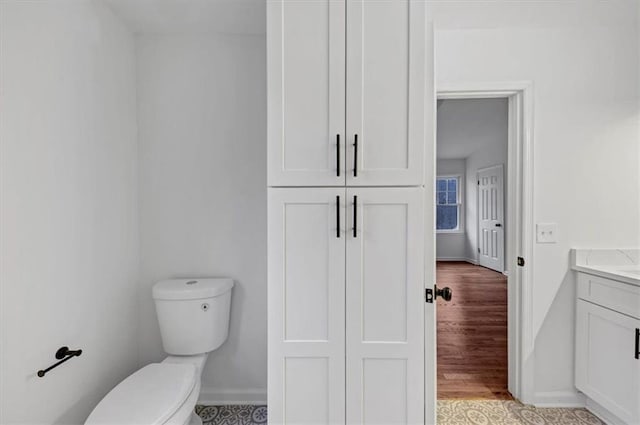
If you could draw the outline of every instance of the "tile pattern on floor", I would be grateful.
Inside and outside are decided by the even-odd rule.
[[[516,401],[504,400],[439,400],[437,413],[438,425],[605,425],[599,419],[584,409],[572,408],[540,408],[524,405]],[[258,425],[267,423],[267,407],[263,405],[229,405],[227,406],[196,406],[196,413],[203,419],[203,425]]]
[[[437,414],[438,425],[572,425],[605,425],[599,419],[585,409],[575,408],[536,408],[532,406],[524,405],[517,401],[501,400],[439,400]]]
[[[196,412],[202,419],[204,425],[254,425],[267,423],[267,407],[264,405],[235,405],[213,406],[207,406],[197,405]]]

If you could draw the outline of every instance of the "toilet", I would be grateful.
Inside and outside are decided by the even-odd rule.
[[[152,363],[140,369],[125,379],[108,393],[98,404],[87,419],[84,425],[201,425],[202,421],[195,413],[194,409],[199,396],[201,384],[201,374],[209,353],[222,345],[228,337],[231,294],[234,280],[225,278],[206,278],[202,279],[175,279],[162,281],[155,284],[152,292],[158,318],[164,350],[169,356],[160,363]]]

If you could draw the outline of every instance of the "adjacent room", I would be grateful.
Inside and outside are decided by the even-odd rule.
[[[441,300],[437,307],[437,331],[438,399],[513,399],[508,389],[507,302],[507,276],[505,250],[507,228],[506,195],[508,168],[508,98],[480,98],[476,99],[439,99],[437,103],[436,226],[436,282],[439,287],[449,287],[452,293],[451,301]]]
[[[0,425],[588,425],[640,425],[640,0],[555,0],[0,0]]]

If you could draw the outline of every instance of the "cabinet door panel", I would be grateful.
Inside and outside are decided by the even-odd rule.
[[[640,360],[635,358],[636,328],[640,328],[640,320],[607,309],[579,299],[577,303],[576,348],[576,387],[588,396],[627,423],[633,424],[640,423]]]
[[[426,75],[425,56],[426,22],[424,2],[411,2],[407,0],[385,0],[375,1],[347,0],[347,134],[349,139],[347,184],[360,186],[373,185],[399,186],[418,185],[423,182],[423,148],[425,137],[425,89]],[[356,133],[358,137],[357,156],[354,145]],[[353,174],[354,160],[357,165],[357,178]]]
[[[348,210],[346,327],[347,333],[347,422],[367,424],[405,424],[424,423],[424,309],[423,230],[424,222],[422,196],[422,188],[368,188],[364,189],[347,189]],[[354,221],[354,197],[356,197],[357,209]],[[355,237],[353,233],[354,222],[357,228]]]
[[[344,104],[345,100],[345,3],[340,0],[300,0],[294,1],[275,0],[267,2],[268,14],[268,150],[269,186],[337,186],[345,184]],[[338,137],[340,137],[340,149],[338,153]]]
[[[317,188],[313,189],[269,189],[268,304],[269,308],[268,327],[268,405],[270,422],[276,424],[338,424],[344,422],[345,408],[344,402],[345,304],[344,296],[345,274],[345,233],[343,228],[338,236],[338,222],[345,224],[345,190],[337,188]]]

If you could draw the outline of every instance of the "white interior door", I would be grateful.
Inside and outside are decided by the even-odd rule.
[[[341,424],[345,419],[345,189],[333,188],[309,189],[269,189],[268,245],[268,304],[269,308],[268,327],[268,415],[271,424]]]
[[[425,85],[426,81],[425,66],[426,26],[425,2],[404,0],[379,0],[373,1],[347,0],[347,142],[347,186],[415,186],[423,184],[423,176],[425,128]]]
[[[347,189],[347,222],[346,355],[346,368],[347,424],[424,424],[424,417],[424,253],[424,213],[422,188],[364,188],[360,189]]]
[[[503,165],[499,165],[486,168],[478,171],[478,233],[479,265],[501,272],[504,272],[504,199],[503,176]]]
[[[267,2],[268,134],[268,186],[345,186],[345,0],[271,0]]]

